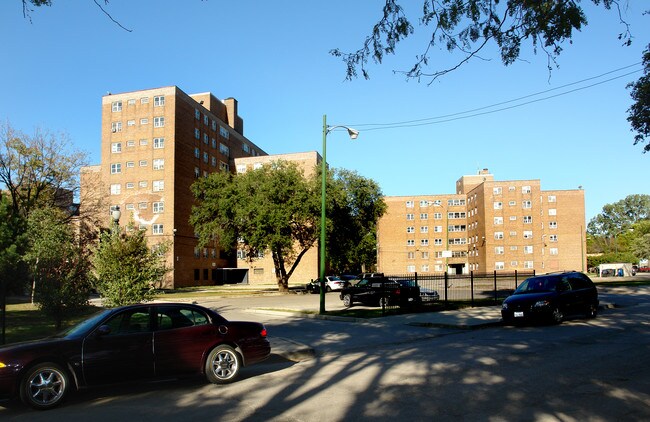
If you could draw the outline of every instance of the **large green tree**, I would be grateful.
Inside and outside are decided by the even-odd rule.
[[[94,286],[102,297],[105,306],[119,306],[148,301],[152,299],[156,287],[160,285],[164,276],[168,271],[165,261],[165,254],[169,247],[165,244],[160,244],[153,248],[148,246],[144,231],[136,229],[133,225],[128,225],[126,232],[121,232],[118,227],[101,234],[99,243],[95,249],[92,259],[95,279]]]
[[[54,320],[57,329],[61,327],[63,319],[73,314],[87,304],[90,287],[89,277],[90,273],[90,263],[88,250],[84,246],[76,237],[74,229],[64,221],[66,216],[64,212],[57,208],[40,208],[33,211],[28,218],[27,236],[29,243],[29,248],[23,259],[29,264],[33,278],[32,293],[33,301],[50,317]]]
[[[604,205],[601,213],[592,218],[588,224],[588,233],[597,236],[614,236],[630,228],[634,224],[640,221],[650,219],[650,195],[642,194],[634,194],[612,204],[608,204]]]
[[[327,189],[328,194],[327,215],[328,215],[327,254],[330,271],[337,274],[366,272],[376,266],[377,256],[376,246],[377,242],[377,223],[380,217],[385,213],[386,207],[381,190],[376,182],[361,176],[355,172],[347,170],[337,170],[332,172]]]
[[[650,43],[644,53],[643,58],[644,74],[635,82],[628,85],[628,88],[631,88],[631,96],[634,102],[628,110],[628,120],[636,134],[634,137],[634,144],[643,144],[645,141],[644,153],[650,151]]]
[[[319,193],[314,182],[307,180],[295,163],[278,161],[237,176],[224,172],[215,173],[206,178],[200,179],[191,187],[198,201],[191,214],[190,221],[199,237],[200,244],[206,244],[214,240],[224,249],[241,249],[251,260],[267,250],[272,256],[279,291],[288,291],[288,281],[304,255],[316,242],[319,232]]]

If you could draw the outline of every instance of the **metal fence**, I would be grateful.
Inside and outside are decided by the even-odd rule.
[[[451,274],[447,273],[427,274],[414,273],[385,275],[390,279],[400,281],[410,281],[419,286],[423,299],[428,293],[431,297],[435,291],[439,298],[434,301],[422,301],[422,306],[443,304],[446,308],[450,302],[469,302],[470,306],[474,306],[480,303],[497,305],[508,296],[512,294],[519,284],[527,278],[535,275],[535,271],[496,272],[486,273],[471,272],[467,274]],[[391,310],[393,306],[381,308]]]

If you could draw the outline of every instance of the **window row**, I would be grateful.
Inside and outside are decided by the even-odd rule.
[[[161,116],[153,117],[153,123],[155,128],[159,128],[164,127],[165,123],[165,118]],[[121,121],[115,121],[111,123],[111,131],[114,133],[122,132],[123,126]],[[149,119],[147,118],[140,118],[140,125],[149,125]],[[135,126],[135,120],[127,120],[127,127]]]
[[[165,95],[159,96],[153,96],[154,103],[154,107],[161,107],[165,105]],[[123,107],[123,102],[121,99],[116,101],[112,102],[112,112],[121,112]],[[140,104],[148,104],[150,101],[150,97],[140,97]],[[136,104],[136,99],[128,99],[127,102],[128,106],[132,106]]]
[[[159,137],[157,138],[153,138],[153,149],[163,149],[165,145],[165,138]],[[123,142],[111,142],[111,153],[121,153],[123,150]],[[135,140],[129,140],[125,142],[127,148],[133,148],[136,144]],[[149,140],[147,139],[139,139],[139,146],[149,146]]]
[[[164,159],[152,159],[152,166],[153,170],[164,170]],[[112,174],[122,174],[122,163],[111,163],[110,168]],[[149,167],[148,160],[140,160],[137,164],[141,167]],[[125,164],[126,168],[135,168],[135,161],[126,161]]]

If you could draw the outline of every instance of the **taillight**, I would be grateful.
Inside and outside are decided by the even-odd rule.
[[[401,293],[399,288],[395,290],[395,294],[398,295]]]
[[[260,333],[260,336],[263,337],[267,337],[267,331],[265,327],[263,327]]]

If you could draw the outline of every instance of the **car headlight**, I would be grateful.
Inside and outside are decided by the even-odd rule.
[[[550,306],[550,302],[547,300],[539,300],[541,301],[537,301],[534,305],[535,308],[546,307]]]

